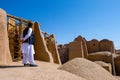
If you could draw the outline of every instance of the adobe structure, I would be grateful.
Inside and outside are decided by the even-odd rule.
[[[58,59],[59,55],[56,43],[55,39],[55,35],[53,34],[50,35],[46,33],[44,33],[46,44],[48,49],[52,54],[54,62],[55,63],[61,62],[60,59],[59,57]],[[57,53],[57,54],[56,55],[56,53]]]
[[[101,51],[110,51],[111,53],[115,53],[114,45],[113,42],[107,39],[104,39],[100,41],[99,41],[95,39],[90,40],[92,41],[87,41],[87,44],[86,42],[88,51],[90,53]]]
[[[61,62],[63,64],[68,61],[69,61],[69,56],[68,58],[69,54],[69,46],[68,48],[69,44],[61,44],[63,45],[58,45],[58,50]]]
[[[62,64],[63,64],[70,60],[74,58],[87,58],[87,59],[95,62],[98,61],[97,63],[113,74],[115,75],[117,75],[115,74],[120,75],[120,68],[119,70],[120,64],[120,58],[118,54],[116,53],[115,52],[114,44],[113,41],[106,39],[104,39],[100,41],[96,39],[92,39],[91,41],[87,41],[84,37],[80,36],[78,36],[78,37],[73,40],[73,41],[69,43],[64,45],[65,44],[61,45],[58,45],[58,49],[60,56]],[[63,58],[66,57],[66,59]]]
[[[84,57],[82,58],[87,57],[87,53],[88,54],[85,42],[85,40],[82,36],[78,36],[78,37],[74,39],[74,41],[69,43],[69,58],[70,60],[76,57]]]
[[[35,25],[34,29],[35,39],[35,51],[36,55],[35,53],[35,59],[40,60],[51,62],[61,64],[61,63],[57,49],[56,45],[57,47],[55,39],[56,38],[52,35],[54,34],[48,34],[44,32],[41,31],[39,25],[39,23],[35,22],[34,27]],[[50,36],[46,36],[46,34],[48,35]]]
[[[115,74],[120,75],[120,55],[115,53],[115,50],[113,41],[106,39],[99,41],[96,39],[90,40],[92,41],[87,41],[84,37],[80,36],[79,36],[73,40],[73,41],[68,44],[58,45],[56,44],[55,35],[53,34],[49,34],[45,32],[43,32],[40,28],[40,24],[37,22],[33,22],[34,24],[34,31],[35,41],[34,45],[35,49],[35,59],[38,60],[50,62],[52,63],[63,64],[68,61],[77,57],[80,58],[85,58],[94,62],[100,65],[110,72],[115,75]],[[12,62],[17,60],[21,60],[22,59],[21,44],[21,35],[26,26],[29,21],[22,18],[20,18],[7,14],[4,10],[0,9],[0,48],[1,53],[0,56],[0,66],[7,65],[8,65]]]
[[[61,45],[58,45],[58,49],[61,60],[62,63],[68,62],[67,61],[77,57],[83,58],[87,58],[88,56],[88,52],[87,48],[86,39],[79,35],[78,37],[73,40],[73,41],[69,43],[64,45],[65,44]],[[63,57],[66,57],[67,58],[67,60],[63,60]],[[66,56],[66,55],[67,55],[68,56]]]
[[[23,31],[25,28],[27,24],[30,20],[26,20],[22,18],[18,18],[18,17],[7,14],[6,13],[3,9],[0,9],[0,29],[1,27],[0,32],[0,51],[2,52],[0,58],[0,65],[9,63],[13,61],[20,60],[22,59],[21,44],[22,44],[21,40],[21,36]],[[34,23],[34,29],[33,27],[35,40],[34,46],[35,48],[35,59],[38,60],[50,62],[54,63],[61,64],[61,63],[58,52],[56,43],[55,38],[56,37],[52,34],[49,34],[49,36],[44,36],[45,33],[40,29],[40,24],[38,22],[34,22],[30,21],[33,23]]]
[[[12,62],[12,58],[10,54],[9,47],[9,43],[8,39],[7,28],[6,23],[7,25],[6,16],[6,12],[4,10],[0,9],[0,66],[8,65]]]

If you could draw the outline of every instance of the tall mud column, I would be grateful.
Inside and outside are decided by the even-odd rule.
[[[9,48],[9,44],[7,30],[7,23],[6,16],[6,12],[0,8],[0,66],[5,65],[9,65],[12,61],[12,59]]]
[[[45,39],[46,41],[47,47],[50,52],[51,52],[54,62],[54,63],[61,64],[61,63],[58,51],[55,39],[55,36],[53,34],[51,35]]]
[[[38,23],[36,21],[34,24],[34,30],[35,44],[34,42],[35,46],[34,44],[35,50],[35,59],[45,61],[54,63],[53,62],[53,58],[51,54],[48,50],[44,39],[42,34],[42,30],[41,32],[40,27]]]

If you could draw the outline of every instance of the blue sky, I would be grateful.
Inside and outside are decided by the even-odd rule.
[[[65,44],[70,42],[74,40],[73,39],[79,35],[81,35],[86,38],[86,40],[96,39],[100,40],[104,39],[108,39],[114,41],[115,47],[116,49],[120,49],[120,0],[0,0],[0,8],[4,9],[8,13],[15,16],[27,19],[28,20],[38,21],[41,25],[41,30],[51,34],[55,34],[57,43],[60,44]]]

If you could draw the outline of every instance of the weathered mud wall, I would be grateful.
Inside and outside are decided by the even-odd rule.
[[[6,12],[4,10],[0,9],[0,65],[9,65],[12,61],[12,59],[9,48],[9,44],[7,31],[7,27],[6,23],[7,25],[6,16]]]

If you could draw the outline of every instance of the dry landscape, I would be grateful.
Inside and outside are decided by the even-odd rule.
[[[23,66],[21,61],[17,62],[13,62],[15,63],[11,64],[11,66],[7,66],[5,68],[5,66],[0,68],[0,75],[1,73],[0,78],[0,80],[86,80],[82,78],[77,76],[65,71],[57,70],[57,68],[61,65],[46,62],[38,61],[35,62],[38,64],[38,67],[25,67]]]
[[[36,61],[36,64],[38,64],[38,67],[25,67],[23,66],[21,61],[17,62],[13,62],[11,65],[7,66],[1,66],[0,69],[0,80],[120,80],[120,77],[116,76],[114,77],[108,72],[98,65],[94,63],[84,59],[79,58],[75,58],[77,59],[74,59],[63,65],[59,65],[57,64],[51,63],[40,61]],[[80,63],[82,64],[79,64]]]
[[[104,39],[100,41],[94,39],[90,41],[86,41],[82,36],[78,36],[78,37],[74,39],[74,41],[66,45],[57,45],[55,40],[55,36],[52,34],[48,34],[40,30],[40,26],[39,23],[35,22],[34,24],[35,44],[35,54],[36,64],[38,64],[38,67],[27,67],[23,66],[22,61],[22,54],[20,50],[20,44],[21,46],[20,40],[20,36],[22,32],[28,21],[19,19],[19,18],[9,15],[7,15],[5,11],[1,9],[0,10],[0,52],[1,50],[0,59],[0,80],[120,80],[120,77],[114,75],[120,75],[120,55],[118,55],[115,51],[114,45],[113,42],[107,39]],[[14,21],[18,21],[21,22],[19,26],[15,24],[16,22]],[[8,18],[6,21],[6,17]],[[8,24],[8,26],[5,25]]]

